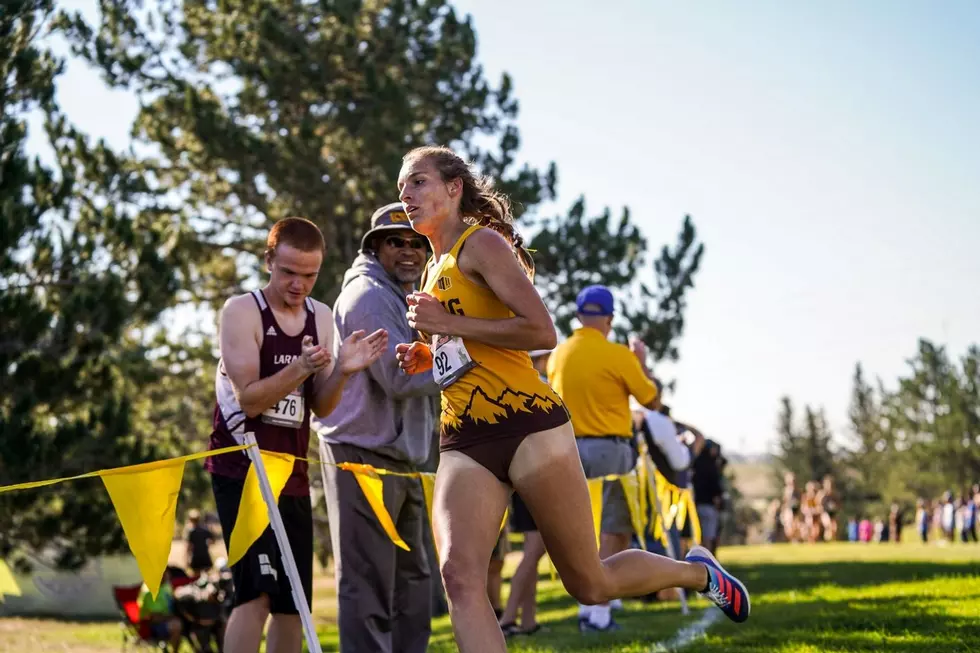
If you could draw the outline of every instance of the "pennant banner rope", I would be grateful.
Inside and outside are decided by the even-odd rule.
[[[9,485],[0,486],[0,493],[35,488],[80,479],[97,477],[112,474],[125,474],[138,473],[174,464],[178,462],[186,462],[221,454],[245,450],[250,445],[241,445],[209,451],[201,452],[164,460],[85,473],[74,476]]]
[[[178,497],[186,462],[243,450],[256,445],[246,444],[146,463],[102,470],[67,477],[0,486],[0,493],[36,488],[79,479],[100,477],[110,497],[142,576],[155,597],[169,556]],[[691,489],[675,487],[660,473],[646,455],[642,455],[634,469],[625,474],[614,474],[588,479],[591,513],[598,543],[601,524],[604,484],[609,481],[622,483],[632,525],[642,546],[646,548],[645,531],[665,544],[671,526],[682,528],[689,520],[693,539],[700,544],[701,531]],[[383,476],[393,476],[420,479],[431,526],[436,474],[429,472],[398,472],[356,463],[335,463],[259,450],[276,502],[297,460],[333,466],[353,473],[381,526],[394,544],[405,550],[410,549],[398,532],[383,502]],[[249,466],[237,521],[230,536],[229,564],[238,561],[269,525],[269,515],[255,477],[254,466]],[[0,594],[12,594],[8,571],[4,566],[0,568]],[[500,529],[504,530],[509,514],[505,511]]]

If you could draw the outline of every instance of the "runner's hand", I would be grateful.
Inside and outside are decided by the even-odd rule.
[[[399,362],[399,366],[408,374],[412,375],[426,372],[432,369],[433,365],[433,360],[430,348],[427,344],[420,342],[404,343],[396,345],[396,357]]]
[[[314,345],[312,336],[307,335],[303,337],[301,348],[301,355],[299,359],[300,364],[306,373],[311,374],[316,373],[328,366],[332,362],[333,358],[331,353],[319,345]]]
[[[347,374],[352,374],[366,368],[374,362],[386,351],[388,342],[388,332],[384,329],[379,329],[365,337],[365,331],[359,330],[352,333],[342,342],[338,357],[338,364],[342,373]]]
[[[409,324],[412,328],[424,333],[446,335],[445,319],[449,314],[439,300],[427,293],[418,292],[407,296],[408,308],[407,317]]]

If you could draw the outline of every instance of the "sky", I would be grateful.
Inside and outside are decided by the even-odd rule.
[[[675,394],[665,397],[677,418],[694,424],[732,453],[755,454],[771,450],[780,396],[825,408],[830,423],[843,438],[854,365],[861,361],[868,376],[894,384],[923,337],[944,345],[957,357],[980,338],[980,72],[980,3],[972,1],[844,0],[680,3],[648,0],[571,3],[558,0],[456,0],[457,11],[471,15],[478,35],[478,57],[492,79],[509,72],[520,104],[521,158],[535,166],[557,162],[560,196],[538,212],[558,215],[584,194],[591,213],[628,206],[654,249],[674,240],[684,215],[690,214],[707,251],[689,299],[679,363],[659,365],[654,373],[677,382]],[[136,104],[128,94],[105,90],[94,73],[74,62],[60,83],[59,100],[77,126],[117,147],[125,147]],[[91,0],[71,0],[65,4],[91,9]]]

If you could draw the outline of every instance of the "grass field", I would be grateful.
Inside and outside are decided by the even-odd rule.
[[[782,545],[723,548],[720,559],[743,579],[752,594],[752,616],[746,624],[737,627],[721,617],[687,650],[739,652],[777,651],[782,653],[849,652],[877,651],[919,653],[980,651],[980,545],[842,545]],[[624,626],[620,633],[583,636],[577,632],[575,603],[545,573],[539,595],[539,619],[546,630],[529,637],[511,639],[509,651],[641,652],[672,650],[680,628],[702,620],[709,609],[703,599],[694,599],[690,616],[681,618],[677,602],[658,605],[629,602],[616,619]],[[115,623],[76,623],[51,620],[0,618],[0,651],[100,653],[119,650],[119,629]],[[324,651],[337,651],[336,612],[332,579],[325,575],[317,579],[315,590],[315,616]],[[434,620],[431,651],[456,651],[447,617]]]

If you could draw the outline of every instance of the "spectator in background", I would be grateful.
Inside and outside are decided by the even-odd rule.
[[[182,627],[180,619],[174,613],[174,597],[169,570],[165,570],[159,590],[155,599],[146,583],[142,584],[137,601],[140,619],[148,622],[151,637],[155,640],[168,643],[170,653],[175,653],[179,650],[182,634]]]
[[[930,516],[929,506],[927,500],[922,497],[918,497],[916,504],[916,527],[922,543],[927,543],[929,534]]]
[[[974,485],[971,492],[965,496],[965,500],[967,507],[965,526],[967,534],[967,540],[978,541],[977,527],[978,517],[980,513],[980,485]]]
[[[816,481],[808,481],[805,485],[805,489],[801,503],[801,509],[803,520],[803,533],[802,538],[814,544],[818,538],[820,525],[820,508],[818,496],[817,485]]]
[[[949,542],[954,542],[954,536],[956,516],[956,510],[951,491],[946,491],[943,495],[939,510],[940,518],[940,525],[945,539]]]
[[[784,473],[783,506],[781,517],[784,534],[788,542],[795,542],[799,540],[800,529],[799,526],[800,504],[800,494],[796,484],[795,474],[791,472]]]
[[[633,433],[629,399],[632,395],[642,405],[654,410],[659,404],[658,390],[646,368],[646,346],[638,339],[631,339],[629,347],[609,341],[614,313],[614,297],[606,286],[594,285],[583,289],[576,298],[576,317],[583,326],[556,347],[548,362],[548,380],[569,411],[583,468],[587,479],[628,473],[636,463],[632,443]],[[604,483],[599,558],[606,559],[629,548],[633,529],[622,485],[618,481]],[[596,605],[579,604],[579,627],[582,632],[600,632],[620,629],[612,617],[609,602]]]
[[[976,517],[975,505],[969,492],[964,492],[959,500],[961,519],[960,534],[960,538],[962,542],[976,541],[975,525]]]
[[[835,488],[833,479],[829,474],[823,477],[822,487],[818,495],[819,504],[822,510],[820,517],[820,522],[823,528],[824,541],[835,541],[837,538],[838,527],[837,516],[839,509],[839,498]]]
[[[657,467],[672,483],[676,481],[672,473],[685,470],[690,467],[693,455],[698,455],[704,447],[705,440],[699,431],[685,424],[684,429],[693,435],[692,443],[687,445],[681,440],[677,425],[670,416],[670,407],[661,405],[656,411],[636,404],[633,408],[634,414],[639,413],[640,418],[639,431],[646,443],[648,451]],[[658,381],[658,391],[662,388]]]
[[[440,392],[430,371],[411,376],[401,372],[394,350],[395,343],[416,341],[417,333],[407,324],[407,298],[420,280],[426,256],[426,239],[413,231],[400,202],[379,208],[371,218],[371,227],[363,236],[359,254],[345,275],[342,289],[333,309],[338,342],[359,330],[370,333],[382,328],[390,334],[388,353],[348,379],[339,403],[329,416],[313,420],[320,439],[324,485],[337,578],[340,649],[343,653],[366,651],[394,653],[422,653],[427,649],[431,626],[431,574],[425,540],[429,526],[422,487],[417,479],[388,475],[383,485],[385,505],[398,532],[411,550],[396,548],[379,524],[354,475],[333,465],[347,461],[404,473],[415,472],[429,458],[434,418],[430,396]]]
[[[859,521],[858,532],[859,541],[866,543],[872,541],[873,531],[873,525],[870,519],[865,516]]]
[[[879,517],[875,519],[873,527],[873,534],[872,541],[878,543],[883,542],[887,542],[889,539],[888,525]]]
[[[720,449],[716,442],[706,439],[703,447],[693,460],[692,467],[692,484],[697,513],[701,528],[702,544],[714,554],[717,548],[723,493],[720,470],[717,457]]]
[[[859,542],[859,527],[858,518],[851,516],[848,521],[847,534],[848,542]]]
[[[199,575],[212,569],[213,563],[210,553],[210,545],[214,542],[215,538],[211,530],[201,524],[201,516],[199,510],[193,509],[188,512],[186,540],[187,550],[186,554],[188,567],[194,575]]]
[[[704,438],[697,430],[674,421],[671,416],[669,406],[662,405],[655,410],[640,406],[634,398],[631,402],[637,439],[646,445],[645,449],[656,469],[668,482],[678,487],[687,487],[692,458],[704,447]],[[647,551],[683,560],[685,551],[681,535],[676,523],[672,523],[666,534],[671,547],[667,547],[658,539],[654,539],[649,531],[644,535]],[[643,598],[647,601],[668,600],[684,590],[669,588]],[[647,516],[649,520],[663,518],[656,511],[656,506],[651,499]],[[684,433],[690,434],[690,443],[685,443]],[[662,385],[656,381],[658,392],[662,391]],[[661,506],[662,511],[670,508]],[[685,525],[685,531],[688,527],[689,520]],[[638,443],[638,450],[643,450]],[[635,546],[640,546],[637,539]]]
[[[900,543],[901,539],[902,523],[902,513],[899,503],[893,502],[890,509],[888,525],[889,535],[890,540],[896,543]]]
[[[224,609],[222,604],[225,598],[222,589],[205,574],[201,574],[196,581],[185,584],[174,590],[174,611],[182,620],[194,649],[199,652],[216,650],[223,651]]]

